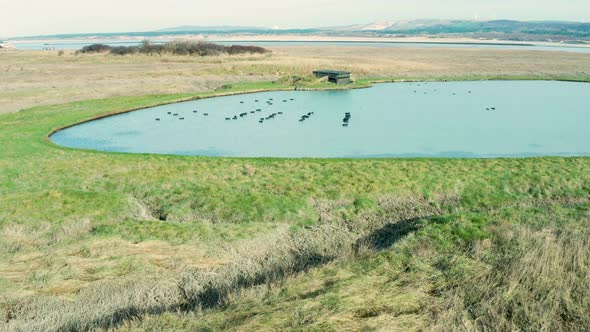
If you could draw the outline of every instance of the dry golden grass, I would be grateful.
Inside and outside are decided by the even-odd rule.
[[[455,49],[340,47],[296,46],[272,48],[273,54],[205,57],[175,56],[171,55],[153,56],[145,55],[117,56],[101,54],[76,55],[70,51],[61,56],[56,51],[0,51],[0,113],[13,112],[27,107],[106,97],[210,91],[222,85],[230,83],[272,80],[290,74],[308,75],[312,70],[325,67],[349,69],[358,77],[388,77],[422,79],[436,77],[463,78],[499,77],[508,75],[512,77],[590,77],[590,58],[587,54],[483,49]]]
[[[225,264],[230,258],[229,253],[221,250],[213,251],[209,248],[196,244],[176,246],[160,241],[149,241],[137,243],[116,239],[87,241],[83,244],[69,245],[50,252],[44,251],[26,252],[5,260],[0,260],[0,278],[12,285],[4,295],[12,297],[18,297],[35,294],[45,294],[68,298],[76,294],[81,290],[98,281],[104,281],[118,278],[127,279],[132,279],[146,274],[157,275],[164,278],[171,278],[187,267],[213,268]]]
[[[590,300],[590,243],[589,238],[590,204],[575,206],[550,206],[530,208],[513,208],[432,218],[417,222],[416,230],[379,250],[363,252],[344,260],[338,260],[285,281],[249,290],[232,296],[229,305],[203,311],[153,315],[141,320],[126,322],[119,331],[332,331],[586,331],[590,321],[587,311]]]

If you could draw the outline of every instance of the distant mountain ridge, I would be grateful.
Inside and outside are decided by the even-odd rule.
[[[227,32],[249,30],[268,30],[268,28],[261,27],[247,26],[179,26],[177,27],[166,28],[153,31],[156,32],[176,32],[199,31],[222,31]]]
[[[483,39],[495,39],[521,41],[542,41],[579,42],[585,43],[590,41],[590,23],[553,21],[532,21],[498,20],[483,21],[475,20],[445,20],[424,19],[418,20],[381,21],[367,24],[300,29],[282,29],[263,27],[241,26],[194,26],[188,25],[143,32],[133,32],[82,34],[67,34],[44,36],[23,37],[19,39],[62,38],[119,37],[142,37],[149,38],[165,36],[179,36],[191,34],[215,35],[230,34],[240,34],[255,35],[268,34],[279,35],[283,34],[314,35],[348,37],[400,37],[423,36],[446,37],[461,37]]]

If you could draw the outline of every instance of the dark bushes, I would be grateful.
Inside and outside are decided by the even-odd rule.
[[[79,51],[82,53],[99,53],[108,52],[112,50],[112,47],[108,45],[100,44],[94,44],[86,46],[85,46]]]
[[[119,46],[111,49],[110,53],[116,55],[124,55],[138,53],[139,51],[139,47],[130,46],[130,47],[123,46]]]
[[[261,54],[266,53],[269,51],[264,48],[256,46],[230,45],[232,46],[226,47],[226,49],[227,53],[231,55],[236,54],[253,53],[257,53]]]
[[[226,52],[226,46],[215,44],[214,43],[181,41],[179,42],[172,42],[165,44],[167,51],[173,54],[182,55],[193,55],[206,56],[219,55]]]
[[[162,44],[154,44],[148,41],[144,41],[140,46],[123,46],[113,47],[102,44],[95,44],[83,47],[79,53],[97,53],[108,52],[114,55],[123,55],[139,53],[151,55],[158,54],[190,55],[205,56],[212,56],[224,54],[234,55],[243,54],[262,54],[270,52],[262,47],[254,46],[233,45],[228,46],[205,42],[181,41],[175,41]]]

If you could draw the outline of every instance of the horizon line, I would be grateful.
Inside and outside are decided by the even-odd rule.
[[[132,31],[92,32],[69,32],[46,34],[15,36],[4,37],[5,40],[9,40],[44,37],[49,38],[63,37],[73,35],[83,36],[112,35],[136,34],[160,32],[164,33],[168,32],[170,33],[197,32],[200,30],[191,30],[165,31],[184,27],[196,29],[200,28],[205,29],[210,29],[215,32],[231,32],[233,31],[215,30],[213,29],[233,28],[237,32],[249,30],[272,31],[307,30],[317,30],[339,28],[354,26],[360,26],[383,22],[396,22],[405,21],[409,22],[422,21],[439,21],[441,22],[448,21],[487,22],[504,21],[531,23],[560,23],[583,24],[590,24],[584,20],[580,21],[566,20],[553,20],[549,19],[543,20],[521,20],[505,18],[491,19],[434,19],[423,18],[419,19],[380,20],[367,23],[354,23],[345,25],[341,25],[306,27],[280,27],[276,26],[272,27],[265,26],[237,25],[226,24],[218,25],[189,25],[185,24],[169,27],[153,29],[154,30]],[[3,39],[0,35],[0,40]]]

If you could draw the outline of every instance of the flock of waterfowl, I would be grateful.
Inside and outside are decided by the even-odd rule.
[[[178,118],[178,120],[185,120],[185,117],[180,115],[179,113],[173,113],[169,111],[168,113],[167,111],[167,115],[169,115],[172,117]],[[198,112],[198,110],[194,109],[192,112],[195,114],[199,113]],[[159,117],[154,119],[157,121],[161,121],[161,118]],[[203,113],[203,116],[207,116],[210,114],[208,113]]]
[[[224,117],[226,121],[237,120],[245,118],[249,115],[263,112],[263,108],[255,108],[257,109],[247,112],[243,112],[233,116]],[[270,113],[266,116],[258,118],[258,122],[262,124],[266,121],[272,120],[279,116],[284,114],[283,111]],[[342,122],[342,127],[348,127],[350,122],[351,116],[351,112],[346,112]],[[303,122],[311,118],[314,112],[308,112],[302,115],[298,122]],[[274,105],[274,98],[270,98],[265,101],[268,108]],[[185,120],[185,117],[181,117],[178,113],[166,112],[173,117],[178,117],[179,120]],[[425,83],[410,83],[410,85],[415,85],[419,87],[428,85]],[[495,111],[497,107],[487,107],[485,111]],[[283,99],[282,102],[286,103],[290,101],[295,101],[294,97],[289,99]],[[424,94],[428,94],[428,91],[423,91],[413,90],[414,93],[424,92]],[[238,103],[243,104],[247,103],[243,99]],[[198,110],[195,109],[191,112],[198,114]],[[253,103],[260,103],[260,100],[256,99]],[[208,113],[202,113],[203,116],[208,116]],[[161,121],[161,118],[155,118],[156,121]],[[457,92],[452,92],[452,95],[457,95]],[[432,92],[437,92],[437,89],[433,89]],[[466,93],[471,94],[470,90]]]
[[[425,86],[428,84],[426,83],[416,83],[416,86],[420,87],[421,86]],[[496,107],[487,107],[486,110],[488,111],[492,110],[496,110]],[[453,97],[454,96],[458,94],[456,92],[452,92]],[[466,92],[469,94],[472,94],[472,91],[470,90]],[[438,91],[437,89],[433,89],[432,92],[436,92]],[[417,90],[412,91],[416,94],[417,92],[418,94],[418,90]],[[425,91],[425,92],[422,93],[426,95],[429,93]],[[410,83],[410,85],[414,85],[414,83]],[[447,82],[445,79],[444,82]]]
[[[225,117],[226,121],[236,120],[247,117],[250,114],[255,114],[263,111],[261,107],[249,112],[243,112],[233,116]],[[274,112],[265,117],[259,118],[258,122],[263,123],[266,121],[274,119],[278,116],[285,114],[282,110],[277,112]],[[298,122],[303,122],[311,117],[315,112],[309,112],[301,116]],[[350,111],[345,114],[344,122],[343,126],[347,127],[350,119]],[[180,117],[179,113],[167,112],[167,115],[174,117],[178,117],[179,120],[185,120],[185,117]],[[266,102],[267,106],[272,106],[275,98],[269,98]],[[285,103],[296,100],[293,98],[281,100]],[[192,112],[195,114],[198,114],[198,110],[194,109]],[[161,118],[157,117],[159,118],[155,118],[156,121],[161,121]],[[246,101],[240,101],[239,104],[244,104]],[[258,103],[260,102],[257,98],[254,102]],[[203,113],[203,116],[208,116],[208,113]]]

